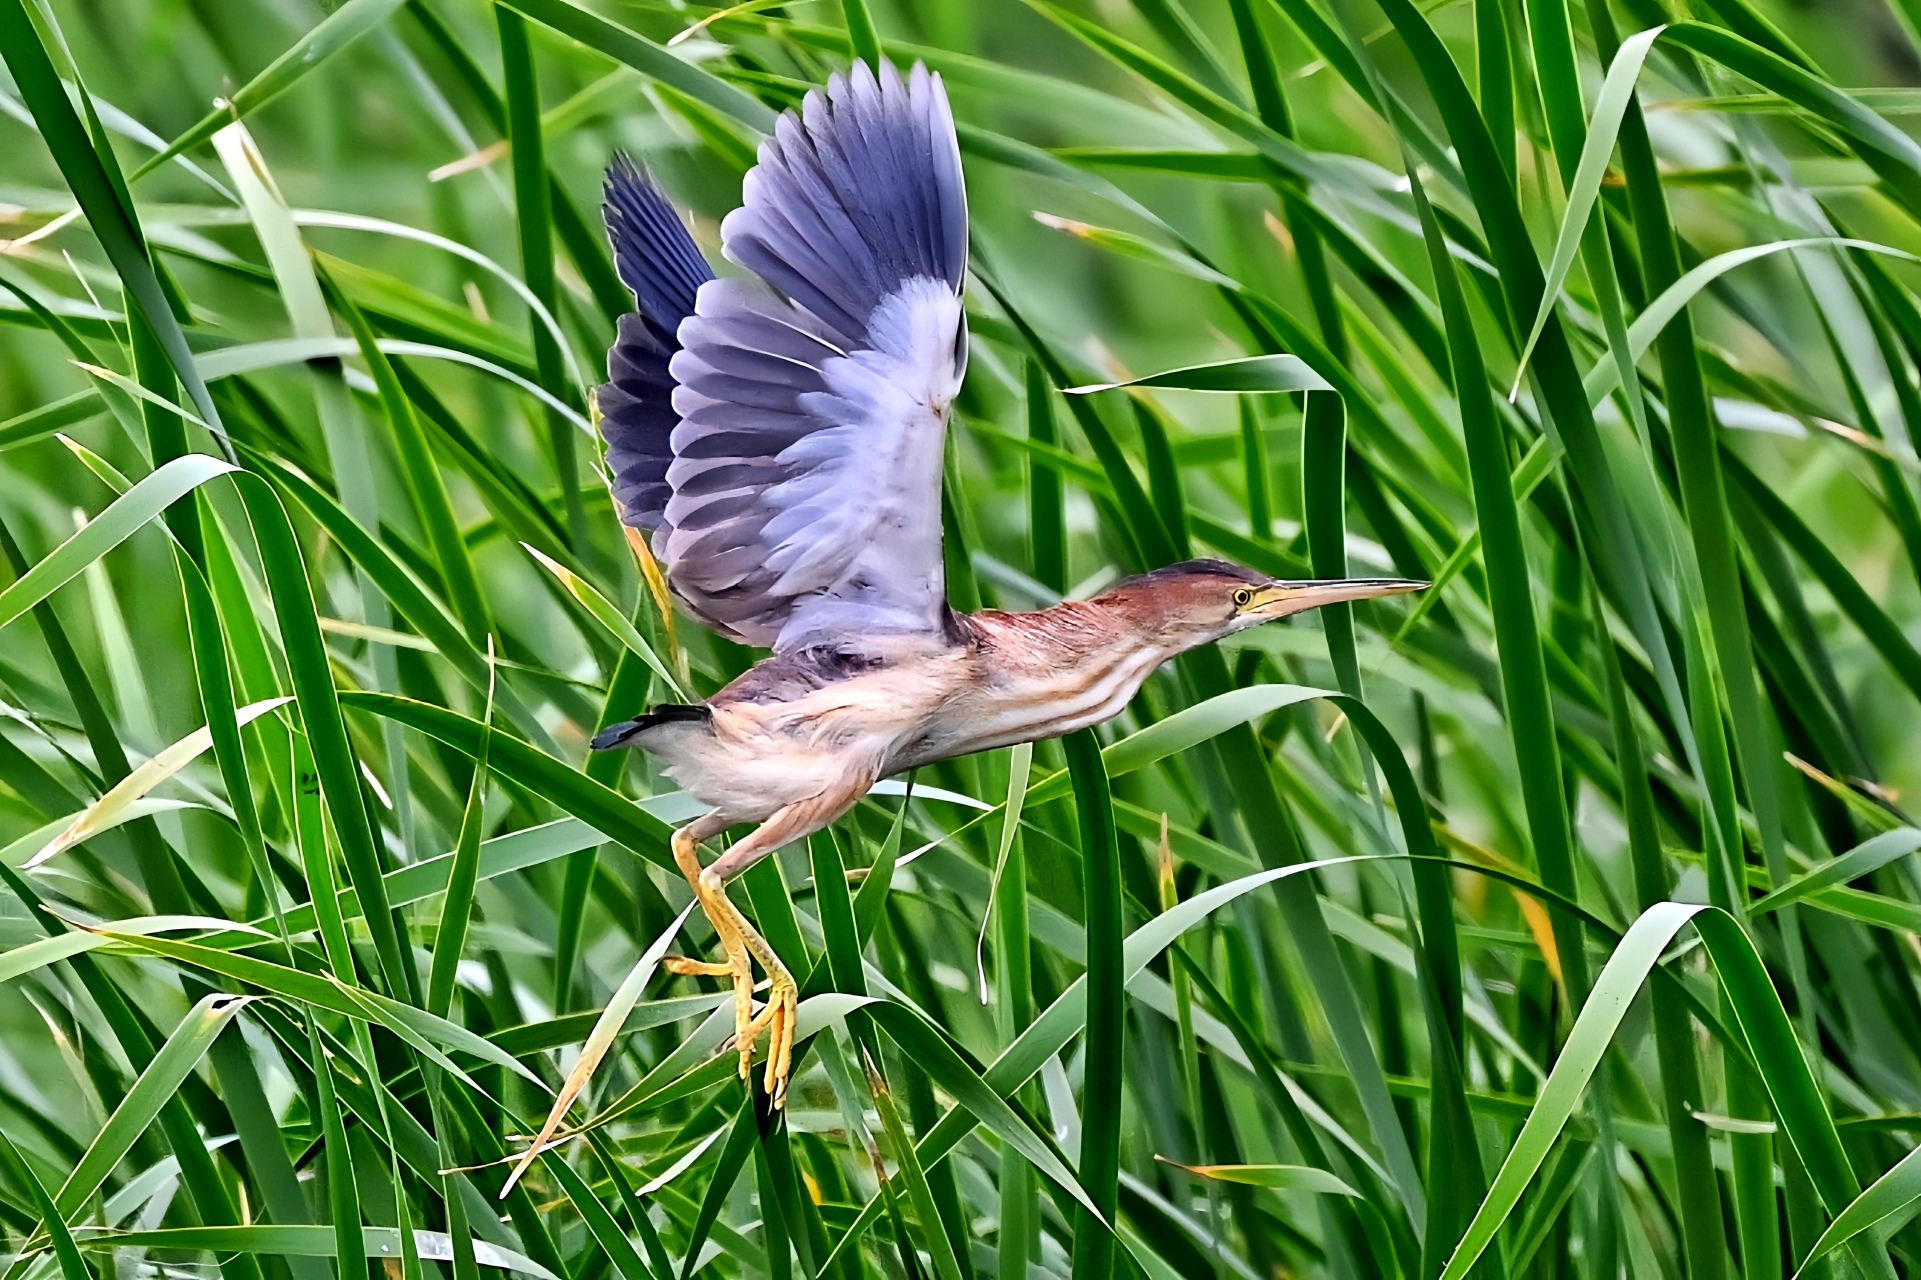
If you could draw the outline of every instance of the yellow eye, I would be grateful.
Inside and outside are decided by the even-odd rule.
[[[1234,592],[1232,598],[1234,605],[1238,608],[1245,608],[1252,602],[1254,595],[1251,589],[1241,588]]]

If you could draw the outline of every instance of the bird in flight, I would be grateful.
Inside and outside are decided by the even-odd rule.
[[[944,595],[941,507],[945,425],[966,365],[967,206],[953,118],[938,74],[858,63],[781,117],[743,183],[743,203],[720,225],[724,256],[752,275],[715,278],[672,206],[646,174],[618,158],[607,176],[605,216],[618,270],[639,306],[621,319],[597,402],[614,497],[623,522],[645,532],[681,605],[719,634],[772,654],[699,705],[663,705],[596,735],[594,749],[639,748],[663,761],[665,774],[710,809],[674,833],[671,851],[718,935],[723,961],[670,958],[671,971],[731,978],[741,1076],[748,1077],[759,1032],[771,1032],[763,1086],[777,1109],[784,1104],[799,996],[791,972],[726,894],[726,882],[764,856],[837,820],[881,779],[937,760],[1067,733],[1117,715],[1150,673],[1175,654],[1317,605],[1408,592],[1425,584],[1393,579],[1282,581],[1221,560],[1189,560],[1118,582],[1101,596],[1029,613],[954,611]],[[703,868],[699,843],[747,822],[757,826]],[[753,963],[770,979],[765,1007],[755,1010]]]

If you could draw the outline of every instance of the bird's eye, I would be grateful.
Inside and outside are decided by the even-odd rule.
[[[1241,588],[1234,592],[1232,598],[1234,605],[1238,608],[1245,608],[1252,602],[1254,593],[1249,589]]]

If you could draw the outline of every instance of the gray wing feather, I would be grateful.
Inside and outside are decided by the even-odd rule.
[[[940,481],[945,419],[964,365],[965,331],[959,296],[965,270],[966,207],[952,120],[939,79],[917,64],[905,82],[890,64],[877,76],[861,63],[781,118],[744,183],[744,204],[722,223],[724,252],[760,278],[713,280],[701,286],[671,364],[676,414],[667,500],[654,544],[679,595],[705,620],[738,639],[786,651],[856,632],[937,630],[946,606],[941,568]]]

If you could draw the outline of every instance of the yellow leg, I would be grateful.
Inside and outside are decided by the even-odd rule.
[[[770,1030],[769,1051],[763,1085],[777,1110],[784,1106],[797,1022],[798,987],[790,972],[765,940],[727,899],[724,884],[710,867],[701,874],[702,885],[734,916],[734,925],[743,944],[768,974],[770,986],[767,1004],[748,1026],[745,1039],[749,1047],[742,1061],[742,1076],[746,1076],[751,1060],[751,1046],[763,1026]]]
[[[721,942],[728,961],[719,964],[671,956],[663,962],[673,973],[732,977],[734,991],[735,1025],[734,1046],[739,1055],[739,1075],[745,1079],[751,1071],[755,1043],[762,1028],[770,1029],[770,1044],[764,1086],[777,1110],[784,1106],[796,1021],[798,987],[788,970],[754,927],[727,897],[724,882],[710,869],[701,869],[696,850],[701,831],[697,822],[674,832],[672,852]],[[754,1009],[752,963],[757,960],[770,977],[769,1003],[757,1014]]]
[[[700,840],[723,829],[725,821],[710,813],[676,832],[673,841],[674,858],[689,881],[728,953],[728,964],[721,969],[734,977],[736,1000],[736,1039],[742,1079],[750,1073],[754,1043],[763,1027],[771,1033],[764,1085],[776,1110],[784,1106],[797,1028],[798,986],[774,950],[726,896],[725,885],[729,879],[786,844],[823,828],[849,809],[872,784],[876,774],[870,762],[820,794],[779,809],[713,863],[701,869],[695,850]],[[755,1015],[752,1005],[752,961],[758,961],[769,977],[768,1003]]]
[[[705,887],[696,849],[705,828],[699,820],[676,831],[670,841],[673,855],[717,935],[728,961],[718,964],[677,957],[669,957],[663,962],[670,971],[686,975],[729,976],[733,981],[735,1013],[734,1044],[741,1054],[740,1075],[745,1079],[751,1067],[753,1038],[749,1031],[753,1015],[751,962],[735,922],[738,916],[722,893],[717,897]]]

